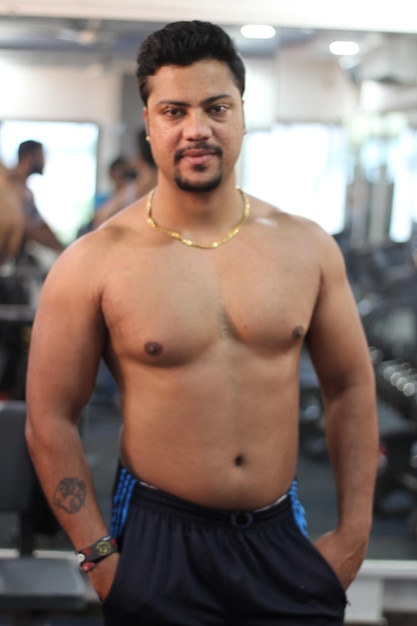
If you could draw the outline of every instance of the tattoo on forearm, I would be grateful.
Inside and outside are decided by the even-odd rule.
[[[85,506],[86,492],[86,486],[85,482],[77,478],[71,477],[66,477],[59,482],[55,490],[53,498],[53,502],[56,507],[65,511],[70,514],[74,514],[80,511],[83,506]]]

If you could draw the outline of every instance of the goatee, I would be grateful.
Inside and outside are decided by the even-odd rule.
[[[220,172],[219,175],[212,179],[207,181],[197,182],[192,182],[182,178],[178,173],[175,177],[175,182],[180,189],[184,191],[193,193],[194,192],[201,193],[210,192],[215,189],[219,187],[222,181],[222,175]]]

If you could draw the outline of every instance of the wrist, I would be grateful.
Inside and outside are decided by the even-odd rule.
[[[339,524],[337,531],[340,536],[343,537],[343,541],[348,545],[366,545],[369,541],[371,530],[371,525],[366,523],[360,524],[350,523],[347,522]]]
[[[99,562],[111,555],[118,552],[118,545],[116,539],[110,536],[104,536],[91,545],[82,549],[77,552],[77,556],[80,567],[83,571],[88,572],[92,571]]]

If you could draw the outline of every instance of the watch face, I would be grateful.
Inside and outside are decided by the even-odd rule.
[[[113,547],[110,541],[107,540],[103,540],[98,542],[95,546],[96,549],[99,555],[102,556],[107,555],[113,548]]]

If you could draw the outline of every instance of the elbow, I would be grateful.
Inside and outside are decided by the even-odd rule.
[[[31,456],[36,446],[36,434],[33,422],[30,418],[29,412],[27,410],[25,425],[25,429],[24,433],[27,447]]]
[[[29,453],[30,457],[33,458],[35,451],[35,439],[34,432],[32,424],[28,416],[26,418],[24,434],[27,448]]]

